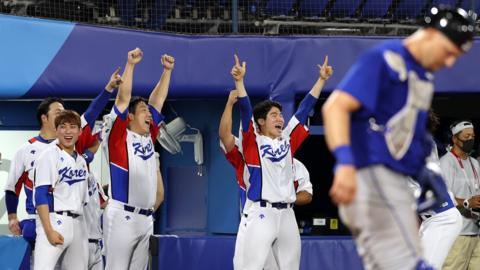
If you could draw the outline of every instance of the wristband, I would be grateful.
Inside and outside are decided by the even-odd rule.
[[[336,147],[333,152],[334,155],[336,159],[336,164],[339,165],[354,165],[354,161],[352,151],[350,146],[348,145],[343,145]]]

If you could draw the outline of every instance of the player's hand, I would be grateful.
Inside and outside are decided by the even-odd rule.
[[[62,245],[64,242],[64,238],[61,234],[56,231],[52,229],[53,230],[49,230],[51,231],[46,232],[47,238],[51,245],[52,244],[54,246],[58,245]]]
[[[480,208],[480,195],[474,195],[476,196],[472,196],[468,201],[469,203],[469,207],[472,209],[476,209]]]
[[[109,81],[106,87],[105,88],[108,92],[112,92],[114,89],[118,88],[123,81],[122,82],[122,78],[119,74],[119,73],[121,69],[122,68],[118,67],[111,76]]]
[[[330,190],[330,195],[333,201],[337,204],[348,204],[352,202],[355,196],[356,192],[357,185],[356,180],[356,170],[354,166],[350,165],[340,165],[337,169],[335,173],[334,180],[332,187]]]
[[[10,219],[9,222],[8,226],[10,231],[13,235],[20,235],[22,234],[18,219],[16,218],[12,219]]]
[[[238,90],[235,89],[230,91],[227,103],[232,106],[237,102],[238,98]]]
[[[326,81],[327,80],[331,77],[333,73],[333,69],[332,67],[328,65],[328,54],[325,58],[323,65],[318,65],[319,69],[319,75],[321,79]]]
[[[143,56],[143,51],[137,47],[137,48],[128,52],[128,63],[134,65],[138,63],[142,60]]]
[[[165,54],[161,56],[161,62],[165,70],[172,70],[174,67],[175,58],[169,55]]]
[[[232,67],[231,74],[235,81],[238,81],[243,79],[245,75],[246,71],[246,61],[242,62],[242,65],[240,65],[240,61],[237,55],[235,53],[234,57],[235,61],[235,65]]]

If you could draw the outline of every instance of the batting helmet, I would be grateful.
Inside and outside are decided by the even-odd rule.
[[[440,31],[463,51],[466,52],[471,48],[475,30],[475,22],[477,18],[477,14],[472,11],[466,11],[460,8],[455,9],[448,6],[442,6],[436,7],[431,7],[424,19],[424,27],[427,28],[431,27]]]

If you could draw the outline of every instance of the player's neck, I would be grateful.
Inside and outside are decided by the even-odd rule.
[[[465,152],[460,149],[455,145],[454,147],[453,145],[452,151],[455,155],[455,156],[459,157],[464,160],[466,160],[468,156]]]
[[[73,155],[75,151],[75,150],[74,146],[69,147],[61,144],[60,142],[58,145],[63,151],[64,151],[68,153],[68,154],[73,156]]]
[[[53,131],[47,128],[44,128],[42,127],[39,133],[39,134],[43,139],[47,140],[51,140],[56,139],[56,134],[54,130]]]
[[[422,65],[421,56],[422,53],[421,50],[422,39],[424,35],[424,33],[420,31],[418,31],[412,35],[408,37],[404,40],[403,44],[406,49],[411,55],[415,60],[415,61],[421,65]]]
[[[133,132],[141,136],[145,136],[149,134],[148,130],[146,133],[142,128],[141,128],[134,124],[131,123],[128,125],[128,129]]]

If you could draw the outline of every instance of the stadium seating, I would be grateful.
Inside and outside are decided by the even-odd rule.
[[[336,0],[333,5],[331,11],[331,16],[335,17],[336,18],[351,18],[356,17],[356,12],[362,2],[361,0]]]
[[[325,10],[329,2],[329,0],[302,0],[299,6],[299,15],[302,17],[323,17],[324,15]]]
[[[429,1],[425,0],[404,0],[400,2],[395,10],[394,15],[395,18],[414,21],[412,20],[414,20],[421,16]]]
[[[362,17],[371,18],[378,18],[378,19],[387,17],[389,9],[392,4],[393,0],[367,0],[364,5],[362,12]]]

